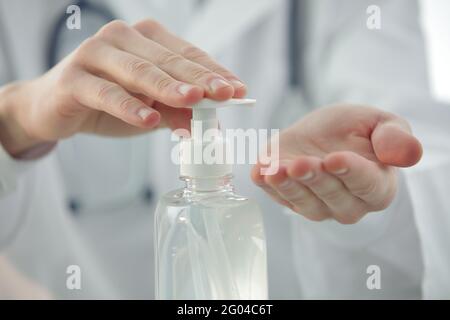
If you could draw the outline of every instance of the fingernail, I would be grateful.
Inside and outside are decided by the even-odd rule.
[[[241,88],[245,86],[245,84],[238,80],[231,80],[230,82],[233,86],[233,87],[237,89],[237,88]]]
[[[222,79],[218,78],[212,80],[210,84],[210,89],[211,87],[212,92],[215,92],[220,89],[225,87],[229,87],[230,85],[230,84]]]
[[[314,173],[313,171],[309,171],[307,172],[302,176],[301,176],[298,178],[302,181],[306,181],[312,179],[314,177]]]
[[[335,171],[333,171],[333,174],[340,175],[347,173],[349,171],[348,168],[343,168]]]
[[[179,89],[177,89],[180,94],[184,96],[191,90],[195,87],[189,84],[182,84],[177,88]]]
[[[137,115],[143,120],[146,120],[149,115],[153,113],[153,111],[147,108],[141,108],[137,111]]]

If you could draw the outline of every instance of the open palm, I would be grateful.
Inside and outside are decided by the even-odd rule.
[[[343,224],[356,223],[367,213],[384,209],[390,204],[395,195],[397,187],[396,167],[405,167],[412,166],[420,160],[422,153],[420,142],[412,136],[407,122],[393,114],[369,107],[350,105],[337,105],[319,109],[309,114],[290,127],[281,132],[279,138],[279,152],[280,168],[275,175],[261,175],[261,164],[255,165],[252,171],[252,180],[278,202],[312,220],[319,221],[332,217]]]

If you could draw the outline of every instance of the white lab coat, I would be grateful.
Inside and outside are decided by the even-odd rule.
[[[268,240],[270,297],[278,298],[450,298],[449,199],[443,194],[449,185],[450,160],[448,148],[450,109],[433,102],[429,94],[423,40],[419,29],[417,5],[411,1],[308,1],[306,8],[304,55],[306,68],[303,74],[303,102],[286,106],[287,96],[287,3],[281,0],[229,1],[209,0],[199,9],[195,9],[196,1],[136,1],[112,0],[107,3],[122,18],[130,22],[151,16],[213,55],[249,83],[249,96],[259,100],[256,110],[223,110],[220,115],[224,127],[267,128],[279,123],[286,125],[312,107],[340,101],[370,104],[402,114],[409,119],[425,147],[424,161],[415,169],[402,172],[399,192],[392,206],[383,212],[370,214],[356,225],[342,226],[332,221],[314,223],[285,211],[250,183],[248,165],[235,168],[235,183],[239,193],[256,198],[264,210]],[[11,160],[5,152],[0,152],[0,292],[20,296],[23,283],[46,290],[43,295],[61,298],[153,298],[153,213],[155,202],[160,195],[178,186],[177,167],[170,162],[170,135],[166,130],[128,139],[112,139],[80,135],[60,142],[56,150],[40,160],[27,163]],[[7,45],[15,61],[6,62],[0,57],[0,80],[8,63],[20,79],[32,78],[44,71],[46,38],[53,23],[70,2],[44,0],[33,2],[0,0],[0,12],[8,37]],[[372,32],[366,28],[366,7],[377,3],[382,9],[382,30]],[[69,290],[66,286],[68,265],[79,265],[82,272],[82,290]],[[366,285],[368,265],[378,265],[381,269],[381,290],[369,290]],[[75,215],[67,208],[68,199],[76,199],[82,208]],[[151,203],[143,201],[140,195],[148,185],[154,193]],[[273,122],[276,114],[288,115]],[[14,278],[19,278],[20,286],[14,284]]]

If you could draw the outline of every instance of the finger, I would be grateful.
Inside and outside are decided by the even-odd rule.
[[[101,135],[113,137],[121,137],[132,136],[148,132],[156,127],[154,126],[146,127],[144,128],[129,124],[120,119],[105,112],[99,112],[92,115],[84,124],[81,131]]]
[[[229,99],[233,96],[234,90],[231,84],[219,74],[212,71],[201,65],[189,60],[178,54],[173,52],[162,45],[144,36],[134,28],[130,28],[124,23],[118,23],[112,31],[109,29],[103,30],[99,33],[101,37],[118,48],[151,62],[165,72],[174,78],[181,81],[201,86],[205,91],[207,97],[212,99],[223,100]]]
[[[367,211],[365,203],[360,199],[351,194],[340,180],[324,171],[322,167],[322,159],[311,156],[299,156],[288,168],[288,175],[310,189],[315,196],[326,204],[335,219],[339,222],[345,224],[352,224],[357,222]]]
[[[384,209],[389,205],[393,198],[396,190],[396,178],[395,169],[391,167],[378,164],[354,153],[345,151],[346,152],[337,152],[327,155],[323,160],[325,170],[341,180],[349,191],[355,196],[367,203],[371,211],[376,211]]]
[[[261,165],[259,164],[255,164],[257,165],[254,165],[251,171],[251,178],[254,183],[259,187],[263,189],[272,199],[278,203],[291,209],[292,210],[294,209],[292,205],[287,201],[281,198],[275,190],[274,190],[265,182],[264,177],[261,173]]]
[[[118,46],[122,49],[151,62],[157,66],[175,79],[200,86],[204,89],[207,97],[212,99],[223,100],[229,99],[233,97],[234,91],[233,87],[225,78],[218,74],[199,64],[185,58],[179,54],[173,52],[156,42],[145,37],[136,30],[131,29],[130,35],[121,41],[116,41]]]
[[[134,95],[146,104],[150,106],[159,112],[161,116],[161,120],[157,128],[169,128],[172,130],[183,129],[190,133],[192,113],[192,108],[174,108],[166,105],[146,96],[139,94]]]
[[[157,110],[160,114],[161,120],[155,126],[145,127],[136,126],[123,121],[123,120],[116,117],[105,112],[92,113],[84,123],[81,131],[86,132],[115,137],[119,137],[132,136],[145,133],[156,128],[162,126],[162,114]],[[151,99],[148,99],[144,96],[130,94],[139,99],[147,106],[153,106],[155,102]],[[182,110],[185,108],[170,108],[174,110]],[[152,107],[152,109],[157,109]]]
[[[120,86],[114,83],[82,71],[80,71],[74,78],[72,85],[72,96],[81,104],[90,108],[105,112],[129,124],[143,128],[151,128],[157,125],[160,119],[160,114],[155,110],[146,105],[140,100],[131,95]]]
[[[213,72],[219,74],[230,82],[234,89],[234,97],[240,98],[246,95],[246,86],[231,72],[216,62],[207,54],[198,48],[186,41],[174,35],[168,31],[158,23],[152,20],[145,20],[138,23],[133,27],[146,37],[158,43],[172,51],[190,60],[203,66]]]
[[[192,116],[192,108],[173,108],[157,102],[153,107],[161,114],[161,121],[159,127],[167,127],[172,130],[183,129],[190,131],[190,124]]]
[[[389,118],[378,123],[372,133],[371,138],[373,148],[378,159],[383,163],[400,167],[408,167],[417,163],[420,159],[422,155],[422,147],[420,143],[411,133],[409,126],[406,121],[394,115],[389,114]]]
[[[278,195],[278,196],[287,201],[291,204],[293,210],[311,220],[316,221],[321,221],[330,217],[330,212],[326,205],[311,192],[308,188],[297,183],[288,177],[286,170],[285,168],[279,170],[275,175],[265,176],[265,181]]]
[[[92,72],[112,80],[122,86],[128,91],[145,95],[171,106],[176,107],[182,107],[196,103],[203,98],[203,89],[197,86],[176,80],[152,63],[141,58],[120,50],[106,43],[101,43],[98,41],[91,41],[84,44],[85,48],[81,50],[78,58],[83,67]]]

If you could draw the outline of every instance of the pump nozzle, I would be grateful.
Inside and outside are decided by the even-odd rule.
[[[212,128],[218,128],[217,114],[216,110],[217,108],[233,106],[234,105],[240,105],[253,106],[257,101],[253,99],[231,99],[224,101],[217,101],[209,99],[204,99],[196,104],[192,106],[192,121],[204,121],[203,131]],[[191,129],[193,129],[193,125],[191,123]]]
[[[255,104],[257,100],[253,99],[231,99],[223,101],[217,101],[206,98],[205,98],[193,106],[193,110],[196,111],[200,111],[206,109],[225,107],[231,106],[234,105],[244,105],[251,106]]]
[[[212,141],[204,141],[203,134],[210,129],[218,129],[218,122],[216,110],[218,108],[236,105],[253,106],[257,101],[253,99],[231,99],[224,101],[216,101],[209,99],[205,99],[192,106],[193,113],[191,123],[191,138],[183,140],[181,147],[181,165],[180,170],[181,176],[198,177],[206,177],[223,176],[227,174],[231,174],[231,165],[225,162],[226,141],[221,137],[217,137]],[[220,163],[211,163],[203,158],[205,148],[212,145],[212,149],[222,150],[223,154],[223,161]]]

